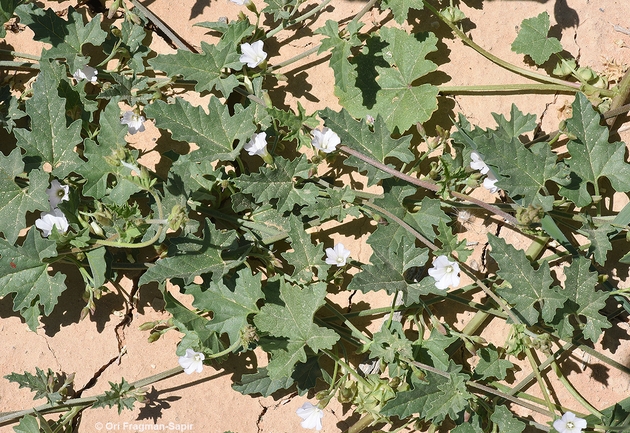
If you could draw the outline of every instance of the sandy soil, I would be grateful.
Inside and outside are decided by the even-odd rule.
[[[0,299],[0,373],[32,371],[37,367],[75,375],[75,390],[85,388],[84,396],[95,395],[109,388],[108,381],[117,382],[123,377],[131,382],[177,366],[175,348],[180,336],[173,331],[152,345],[147,342],[148,333],[137,330],[141,323],[167,318],[159,290],[152,285],[140,289],[138,306],[130,311],[133,320],[126,326],[118,326],[128,311],[123,299],[114,291],[98,301],[96,315],[80,321],[82,282],[78,280],[62,296],[53,314],[43,319],[37,333],[30,332],[17,313],[12,312],[12,299]],[[201,375],[181,375],[159,383],[150,389],[148,403],[120,415],[114,410],[97,409],[84,412],[79,431],[89,433],[104,431],[139,431],[145,425],[171,425],[197,433],[234,432],[282,433],[302,431],[294,411],[309,398],[292,394],[266,398],[245,397],[229,388],[243,373],[254,371],[257,361],[245,356],[231,358],[224,364],[206,368]],[[625,19],[630,15],[630,4],[624,0],[591,1],[585,0],[527,1],[469,0],[461,7],[470,19],[467,29],[477,43],[506,60],[520,64],[524,56],[511,52],[510,44],[522,19],[547,11],[550,15],[554,31],[568,51],[580,57],[580,64],[603,70],[606,62],[630,63],[630,35],[616,30],[615,25],[630,26]],[[545,131],[556,130],[562,107],[573,97],[548,93],[531,96],[506,95],[449,97],[440,99],[442,111],[463,112],[472,122],[485,126],[495,125],[490,112],[508,114],[513,102],[523,111],[537,114]],[[273,94],[275,104],[293,106],[299,100],[308,112],[327,107],[340,108],[332,92],[334,81],[326,56],[313,55],[280,71],[289,78]],[[226,0],[154,0],[144,3],[183,39],[198,48],[201,41],[214,42],[204,29],[192,24],[226,17],[234,19],[242,8]],[[523,83],[528,81],[490,63],[458,41],[446,39],[434,59],[451,79],[449,85]],[[562,362],[577,388],[590,396],[599,410],[627,396],[630,385],[628,377],[576,354]],[[280,33],[270,51],[269,64],[276,64],[318,44],[317,36],[304,37],[330,19],[344,23],[364,7],[365,1],[335,0],[315,22],[297,30],[298,39],[289,32]],[[608,333],[598,348],[627,366],[630,355],[628,325],[616,322],[614,332]],[[27,408],[44,401],[33,402],[31,393],[1,378],[0,383],[0,412]],[[343,432],[359,418],[349,409],[333,402],[326,409],[323,432]],[[4,43],[16,51],[39,54],[42,45],[33,42],[31,32],[27,29],[16,33],[9,32]],[[495,231],[493,223],[481,216],[465,224],[462,237],[484,244],[486,231]],[[146,134],[130,138],[134,146],[147,150],[155,148],[159,132],[149,124]],[[359,252],[357,259],[367,262],[371,253],[366,245],[354,237],[339,237],[351,250]],[[389,305],[389,299],[380,295],[358,295],[351,299],[353,303],[366,302],[375,307]],[[419,29],[443,31],[423,12],[412,12]],[[501,345],[506,336],[502,327],[487,326],[482,336]],[[152,47],[159,53],[175,52],[158,36],[153,36]],[[472,313],[448,314],[444,319],[464,323]],[[62,12],[70,2],[44,1],[45,6]],[[160,156],[157,152],[148,152],[143,162],[149,164]],[[348,293],[342,293],[334,299],[343,306],[348,304]],[[368,14],[364,20],[369,27],[379,14]],[[562,404],[574,404],[567,395],[558,394]],[[448,126],[446,115],[432,122]],[[121,284],[129,291],[133,282],[125,279]],[[479,250],[469,259],[481,262]],[[11,431],[11,426],[3,426],[0,432]],[[626,132],[621,138],[630,139]]]

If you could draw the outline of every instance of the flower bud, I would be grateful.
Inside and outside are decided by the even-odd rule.
[[[154,321],[152,322],[146,322],[140,325],[138,328],[141,331],[147,331],[152,329],[156,326],[156,322]]]
[[[159,332],[152,332],[147,339],[149,343],[152,343],[156,341],[161,337],[161,333]]]

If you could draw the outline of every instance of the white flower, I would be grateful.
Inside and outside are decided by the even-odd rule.
[[[351,252],[345,249],[344,245],[342,243],[338,243],[332,248],[328,248],[325,250],[326,254],[326,263],[330,265],[335,265],[339,267],[344,266],[348,257],[350,256]]]
[[[495,185],[498,180],[497,179],[492,173],[493,172],[489,171],[486,178],[484,179],[483,183],[483,187],[490,191],[491,193],[495,193],[500,189]]]
[[[56,227],[58,232],[64,233],[69,229],[69,224],[65,216],[61,210],[55,207],[51,212],[45,212],[41,214],[40,218],[35,221],[35,226],[43,232],[42,235],[47,238],[51,233],[54,227]]]
[[[247,43],[240,44],[241,51],[242,53],[239,59],[240,63],[247,64],[248,67],[253,68],[257,66],[265,60],[268,54],[263,50],[263,41],[259,40],[251,44]]]
[[[338,135],[333,131],[326,127],[321,130],[313,130],[313,138],[311,144],[316,148],[326,153],[330,153],[334,151],[341,141]]]
[[[95,83],[97,80],[98,70],[90,66],[87,65],[82,68],[74,72],[73,76],[77,81],[86,80],[91,81],[89,82]]]
[[[267,153],[267,147],[266,134],[264,131],[253,136],[251,140],[245,144],[244,149],[251,156],[258,155],[264,157]]]
[[[123,124],[128,125],[128,129],[130,134],[134,134],[138,132],[143,132],[145,129],[144,125],[145,119],[144,117],[138,114],[133,111],[126,111],[123,116],[120,122]]]
[[[460,284],[459,267],[458,262],[452,262],[444,255],[439,255],[433,262],[433,267],[428,270],[428,274],[436,280],[435,285],[437,289],[444,290],[450,287],[456,287]]]
[[[194,350],[190,348],[186,350],[186,354],[179,357],[179,364],[184,370],[185,374],[191,374],[194,372],[201,373],[203,366],[203,360],[205,359],[205,355],[199,352],[195,352]]]
[[[45,191],[48,196],[51,210],[55,209],[61,201],[69,201],[69,186],[60,184],[60,182],[55,178],[51,183],[50,188]]]
[[[313,405],[309,402],[306,402],[296,411],[297,415],[303,419],[301,423],[301,427],[308,429],[314,429],[318,431],[322,430],[322,423],[321,419],[323,418],[324,414],[323,410],[318,407]]]
[[[251,0],[229,0],[232,2],[239,5],[244,6],[242,5],[247,6],[251,3],[252,3]]]
[[[578,417],[573,413],[568,410],[561,418],[554,421],[553,426],[559,433],[581,433],[583,429],[587,427],[587,424],[586,420]]]
[[[470,158],[471,157],[470,167],[473,169],[478,170],[483,174],[487,174],[489,170],[489,168],[478,153],[474,152],[471,152]]]

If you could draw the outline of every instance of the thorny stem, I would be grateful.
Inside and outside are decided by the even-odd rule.
[[[105,396],[104,394],[98,396],[70,399],[58,404],[53,405],[49,404],[42,405],[35,408],[20,411],[0,413],[0,426],[14,421],[27,415],[31,415],[37,412],[42,414],[59,412],[79,406],[88,407],[97,401],[98,397]],[[175,367],[175,368],[165,371],[130,384],[133,389],[138,389],[174,376],[183,373],[183,367]]]
[[[343,152],[362,160],[385,172],[415,185],[434,192],[438,192],[440,190],[439,186],[431,182],[426,181],[404,174],[397,170],[358,152],[344,145],[338,148]],[[499,216],[512,225],[519,225],[515,217],[503,211],[497,207],[461,193],[450,191],[449,193],[455,197],[476,204],[494,214]]]
[[[466,385],[484,392],[497,396],[531,410],[553,418],[553,409],[551,412],[531,404],[513,396],[490,387],[478,383],[473,381],[467,381]],[[411,360],[404,360],[407,362],[423,370],[429,371],[444,377],[450,377],[449,373],[426,364]]]

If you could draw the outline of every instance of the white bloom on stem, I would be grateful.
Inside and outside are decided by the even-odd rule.
[[[257,155],[263,157],[268,153],[267,148],[266,134],[264,131],[253,136],[251,140],[245,144],[244,149],[247,153],[251,156]]]
[[[332,248],[328,248],[325,250],[326,254],[326,258],[325,262],[330,265],[335,265],[340,267],[345,265],[348,257],[350,256],[351,252],[345,249],[344,245],[342,243],[338,243]]]
[[[240,46],[242,54],[239,59],[240,63],[247,64],[248,67],[253,68],[257,66],[264,61],[267,57],[267,53],[263,49],[263,41],[259,40],[252,43],[253,44],[245,43],[241,44]]]
[[[185,374],[191,374],[194,372],[201,373],[203,366],[203,360],[205,359],[205,355],[199,352],[195,352],[194,350],[190,348],[186,350],[186,354],[179,357],[179,364],[184,370]]]
[[[483,187],[490,191],[491,193],[495,193],[500,189],[495,185],[497,181],[498,181],[496,177],[489,171],[486,178],[484,179],[483,183]]]
[[[95,83],[97,80],[98,70],[88,65],[87,65],[82,68],[75,71],[73,76],[77,81],[86,80]]]
[[[559,433],[581,433],[583,429],[587,427],[587,423],[586,420],[578,417],[573,413],[568,410],[561,418],[554,421],[553,426]]]
[[[444,255],[439,255],[433,262],[433,267],[428,270],[428,274],[436,280],[435,285],[437,289],[444,290],[450,287],[456,287],[460,284],[459,267],[458,262],[452,262]]]
[[[239,5],[244,6],[242,5],[247,6],[251,3],[252,3],[251,0],[229,0],[232,2]]]
[[[487,174],[489,170],[489,168],[478,153],[474,152],[471,152],[470,158],[471,157],[470,167],[473,169],[478,170],[483,174]]]
[[[66,233],[69,227],[69,224],[65,216],[61,210],[55,207],[51,212],[45,212],[41,214],[40,218],[35,221],[35,226],[43,232],[42,235],[47,238],[51,233],[54,227],[56,227],[57,231],[61,233]]]
[[[126,111],[123,115],[121,120],[121,124],[124,124],[128,126],[128,130],[130,134],[134,134],[138,132],[142,132],[145,130],[144,121],[145,123],[145,118],[133,111]]]
[[[301,427],[308,429],[314,429],[318,431],[322,430],[322,419],[324,415],[323,410],[309,402],[305,402],[296,412],[299,417],[303,419],[301,423]]]
[[[45,191],[49,198],[51,210],[55,210],[61,201],[69,201],[69,185],[63,185],[55,178],[51,183],[50,188]]]
[[[317,129],[313,131],[313,138],[311,143],[314,147],[323,152],[328,153],[335,151],[337,145],[341,143],[339,136],[333,131],[326,127],[321,130]]]

